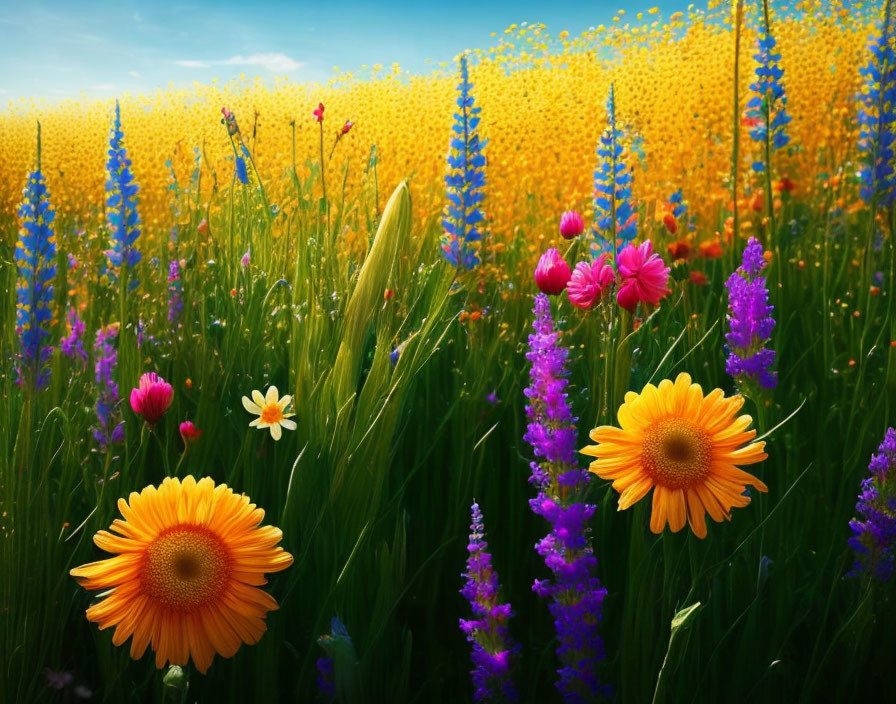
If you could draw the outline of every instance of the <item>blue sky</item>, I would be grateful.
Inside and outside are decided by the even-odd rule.
[[[656,5],[665,13],[686,9],[686,0],[649,0],[635,4],[622,1],[584,0],[577,2],[458,0],[453,3],[399,0],[390,3],[320,0],[316,2],[235,2],[227,0],[162,3],[145,2],[0,0],[0,104],[21,97],[62,98],[83,93],[89,96],[112,96],[127,92],[147,92],[158,87],[224,80],[243,74],[268,79],[284,74],[297,81],[324,81],[333,75],[332,66],[352,71],[365,65],[397,63],[414,72],[427,72],[426,58],[436,62],[449,60],[465,48],[483,47],[494,41],[489,35],[514,23],[543,21],[553,33],[566,29],[574,34],[610,21],[615,11],[623,6],[629,15]]]

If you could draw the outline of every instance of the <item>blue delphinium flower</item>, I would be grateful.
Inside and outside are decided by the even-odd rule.
[[[878,449],[878,453],[873,455],[869,465],[871,476],[863,480],[856,507],[859,517],[851,520],[849,525],[854,535],[848,540],[855,553],[855,562],[849,576],[865,573],[880,581],[888,581],[896,570],[896,429],[889,427],[883,442]]]
[[[499,603],[500,586],[498,576],[491,563],[491,558],[484,536],[483,518],[478,504],[474,502],[471,507],[472,520],[468,547],[467,570],[464,574],[466,581],[460,593],[470,602],[474,619],[460,619],[460,627],[472,645],[472,661],[475,668],[471,671],[475,701],[517,701],[517,693],[510,675],[513,660],[520,647],[509,636],[507,622],[513,614],[510,603]]]
[[[240,183],[245,185],[249,183],[246,162],[242,156],[236,156],[235,160],[236,170],[236,176]]]
[[[16,330],[21,342],[21,350],[16,366],[19,384],[35,389],[44,388],[49,378],[49,359],[52,348],[44,342],[50,335],[48,326],[52,316],[53,282],[56,272],[56,258],[55,235],[52,225],[55,217],[40,164],[40,126],[38,122],[37,153],[36,169],[27,176],[22,202],[18,208],[19,225],[19,237],[15,251],[17,274]]]
[[[769,153],[779,150],[788,144],[790,139],[786,132],[786,125],[790,123],[792,117],[786,112],[787,97],[781,79],[785,73],[779,64],[781,55],[774,51],[776,44],[774,37],[768,27],[764,27],[758,39],[758,53],[753,56],[758,63],[755,73],[757,78],[750,86],[753,94],[747,104],[746,114],[750,128],[751,139],[755,142],[768,143]],[[751,167],[758,173],[764,172],[767,166],[763,160],[756,160]]]
[[[684,201],[683,196],[683,190],[680,188],[669,197],[669,203],[673,205],[672,214],[677,220],[687,213],[687,205]]]
[[[538,496],[530,501],[531,510],[551,523],[551,532],[535,546],[553,575],[553,580],[536,580],[533,589],[540,597],[549,599],[558,639],[557,653],[560,664],[556,686],[567,702],[589,702],[609,693],[599,682],[595,670],[596,663],[604,657],[603,644],[598,632],[605,592],[594,573],[597,563],[591,544],[588,526],[596,507],[582,501],[591,475],[578,467],[575,457],[576,439],[575,421],[567,399],[567,349],[558,343],[559,332],[554,330],[548,295],[540,294],[535,297],[533,333],[529,338],[530,386],[523,391],[528,400],[526,412],[529,421],[524,438],[533,448],[536,459],[530,466],[532,473],[529,481],[538,489]]]
[[[894,143],[896,139],[896,40],[896,29],[891,13],[891,5],[888,1],[878,35],[870,38],[868,48],[871,55],[869,63],[859,71],[865,78],[858,115],[860,130],[858,145],[863,163],[860,172],[861,185],[860,194],[865,203],[875,203],[886,207],[896,202],[896,160],[894,156]]]
[[[131,172],[131,161],[127,155],[127,151],[123,143],[124,135],[122,130],[119,105],[116,100],[114,124],[111,132],[107,163],[106,198],[106,214],[111,237],[111,249],[106,252],[108,263],[108,272],[112,278],[119,280],[125,266],[128,272],[129,291],[140,285],[134,268],[141,259],[141,253],[134,245],[140,234],[140,221],[137,209],[138,201],[137,197],[138,187]]]
[[[485,157],[482,152],[488,140],[480,140],[477,130],[480,120],[481,107],[474,107],[474,99],[470,92],[473,87],[469,80],[466,56],[460,58],[461,81],[457,87],[460,94],[457,100],[458,111],[454,115],[455,121],[451,146],[447,159],[449,171],[445,178],[448,202],[442,221],[444,232],[441,241],[442,254],[451,265],[472,269],[480,262],[475,243],[482,239],[482,224],[485,218],[480,206],[484,199],[485,175]]]
[[[631,242],[637,235],[637,217],[632,204],[632,173],[625,160],[625,152],[622,142],[624,134],[622,128],[617,125],[614,86],[611,85],[607,105],[607,125],[600,139],[597,151],[599,161],[597,169],[594,173],[594,221],[592,250],[595,256],[605,252],[616,253],[617,240],[621,240],[623,246]]]
[[[766,264],[762,246],[756,238],[751,238],[743,252],[742,265],[730,276],[725,285],[729,295],[729,331],[725,336],[729,353],[726,363],[726,372],[740,383],[758,382],[761,387],[768,389],[777,386],[777,372],[770,371],[777,354],[766,346],[776,322],[771,315],[773,308],[768,302],[768,291],[766,279],[761,273]]]

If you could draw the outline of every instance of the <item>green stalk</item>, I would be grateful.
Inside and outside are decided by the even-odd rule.
[[[740,153],[740,101],[739,88],[740,74],[739,70],[740,44],[743,15],[743,0],[734,0],[735,23],[734,34],[735,45],[733,75],[733,143],[731,177],[731,186],[733,213],[733,243],[739,239],[739,214],[737,198],[739,193],[737,187]]]
[[[321,180],[323,196],[326,212],[326,221],[327,229],[329,232],[329,203],[327,197],[325,171],[324,148],[323,124],[322,119],[318,121],[319,127],[319,140],[320,160]]]
[[[767,90],[765,98],[765,108],[764,112],[765,124],[764,156],[765,160],[765,183],[767,211],[769,220],[768,227],[769,236],[768,243],[762,244],[767,245],[776,232],[774,209],[774,199],[772,189],[772,168],[771,106],[770,95]],[[766,36],[770,34],[770,24],[768,0],[763,0],[764,23]]]

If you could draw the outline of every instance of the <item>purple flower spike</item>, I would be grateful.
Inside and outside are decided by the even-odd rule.
[[[756,238],[751,238],[743,253],[742,265],[730,276],[725,285],[729,293],[729,331],[725,336],[729,353],[726,363],[726,372],[739,383],[757,382],[762,388],[771,389],[777,385],[777,373],[771,370],[776,358],[776,351],[765,348],[776,322],[771,315],[773,308],[768,302],[768,290],[766,280],[761,271],[766,265],[762,246]]]
[[[168,302],[169,306],[168,315],[168,319],[169,323],[176,323],[179,319],[183,308],[182,293],[182,286],[179,263],[177,259],[172,259],[169,264],[168,285]]]
[[[116,323],[97,330],[94,348],[95,360],[95,378],[98,389],[96,408],[98,424],[93,430],[93,436],[102,449],[109,444],[116,444],[124,440],[124,431],[120,408],[121,399],[114,376],[117,365],[117,352],[114,343],[118,335],[119,325]]]
[[[84,323],[80,318],[76,308],[70,308],[67,315],[67,319],[71,332],[68,336],[64,337],[60,340],[60,349],[66,356],[73,360],[80,360],[82,365],[86,365],[88,355],[83,346],[83,339],[86,327]]]
[[[598,682],[594,665],[605,656],[598,630],[605,591],[594,573],[597,563],[591,544],[588,523],[594,514],[596,507],[581,500],[588,485],[590,474],[578,468],[575,458],[576,436],[575,421],[566,397],[568,350],[558,343],[559,333],[554,330],[549,298],[542,293],[535,297],[533,334],[529,336],[529,351],[525,357],[531,363],[530,384],[524,393],[528,401],[526,412],[529,422],[524,439],[532,446],[536,460],[530,464],[532,474],[529,481],[539,489],[537,497],[529,501],[533,512],[545,518],[551,526],[551,532],[534,546],[553,574],[553,580],[535,580],[533,590],[542,598],[549,599],[559,643],[557,653],[560,664],[556,686],[566,702],[591,702],[609,694],[609,689]]]
[[[856,507],[859,517],[851,520],[849,525],[854,535],[848,541],[857,556],[849,576],[856,576],[865,572],[881,582],[890,580],[896,570],[896,429],[889,427],[883,442],[879,447],[877,454],[873,455],[869,464],[870,476],[863,480]]]
[[[488,546],[484,538],[484,526],[481,510],[476,502],[471,506],[472,520],[467,563],[466,581],[460,593],[469,601],[473,612],[473,619],[460,619],[460,627],[472,645],[472,661],[475,668],[471,671],[475,701],[517,701],[518,697],[510,675],[511,667],[520,646],[510,638],[507,622],[513,614],[510,603],[498,604],[500,588],[498,577],[491,564],[491,555],[487,552]]]

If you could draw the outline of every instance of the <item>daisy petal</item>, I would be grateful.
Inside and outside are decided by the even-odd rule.
[[[241,400],[245,410],[252,414],[261,415],[262,409],[257,405],[251,401],[244,395]]]

